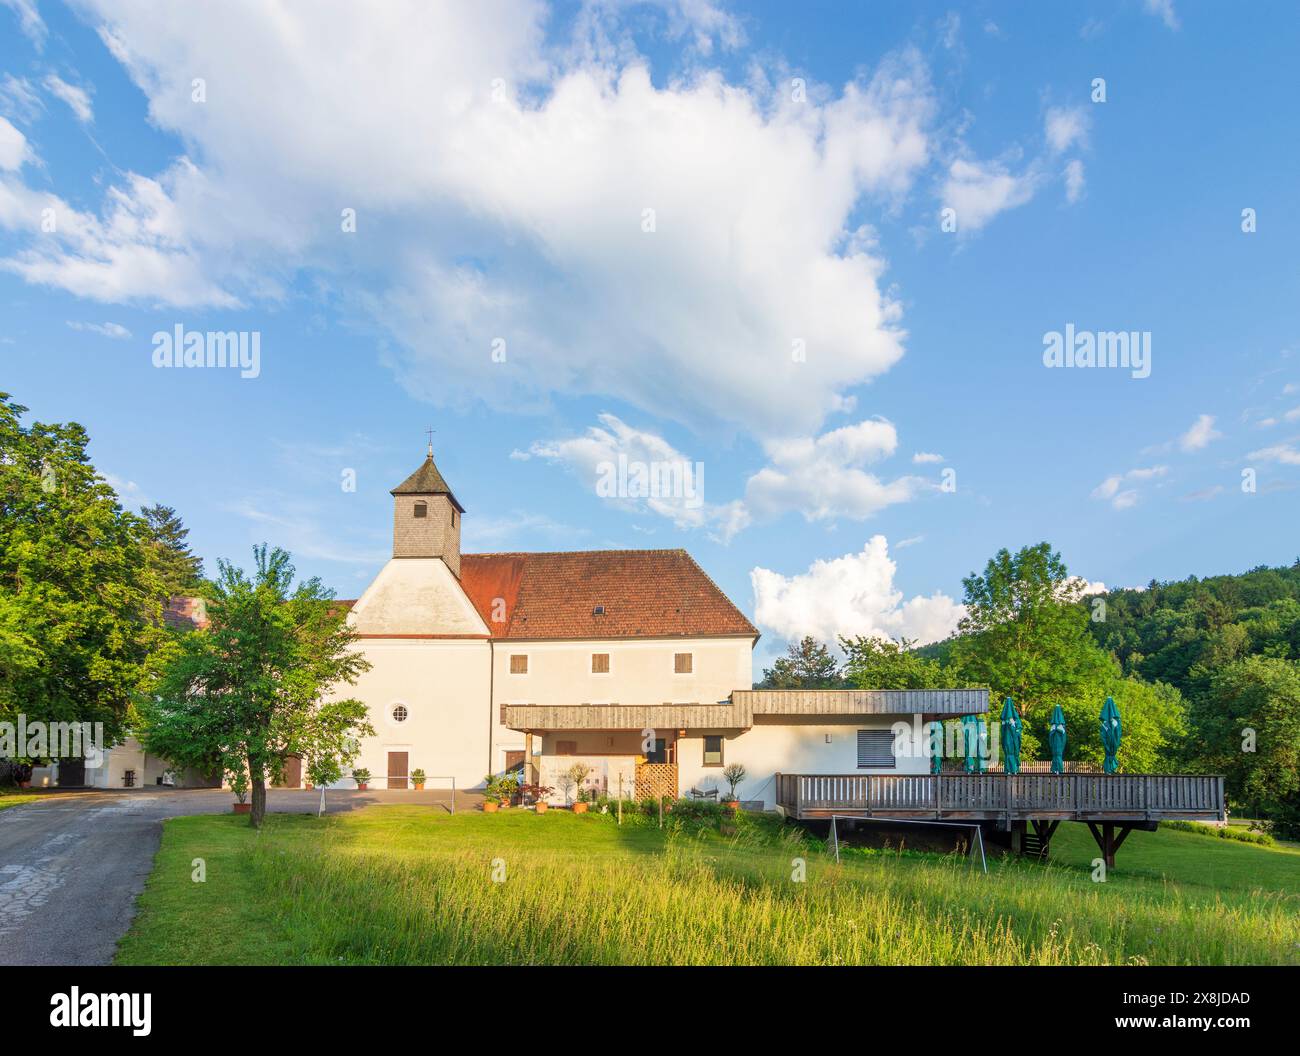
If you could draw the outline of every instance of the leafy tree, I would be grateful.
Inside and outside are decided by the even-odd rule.
[[[1136,678],[1123,678],[1113,667],[1102,679],[1081,685],[1077,692],[1062,700],[1067,730],[1067,758],[1085,760],[1100,765],[1105,756],[1098,732],[1098,716],[1106,697],[1113,697],[1122,716],[1123,736],[1119,756],[1120,770],[1130,773],[1159,773],[1175,769],[1175,749],[1186,732],[1185,706],[1181,695],[1176,688],[1164,683],[1148,683]],[[1035,738],[1046,744],[1046,716],[1036,715],[1034,726]]]
[[[120,508],[114,491],[95,471],[86,454],[87,434],[79,424],[21,424],[25,409],[0,392],[0,718],[11,719],[24,712],[30,721],[103,723],[106,742],[114,743],[124,734],[131,697],[145,677],[150,650],[165,636],[160,624],[164,590],[150,562],[144,521]]]
[[[195,555],[185,541],[189,533],[173,508],[159,504],[140,508],[148,532],[150,562],[169,596],[194,594],[203,588],[203,560]]]
[[[208,606],[209,626],[182,636],[178,652],[158,681],[153,697],[141,706],[146,750],[175,762],[203,769],[245,767],[252,787],[251,825],[260,828],[265,810],[266,781],[281,779],[287,756],[305,757],[310,771],[327,769],[329,761],[351,762],[357,754],[357,738],[374,734],[364,703],[355,699],[331,699],[336,689],[353,683],[370,665],[353,647],[356,635],[345,625],[346,612],[330,604],[334,596],[314,578],[293,586],[295,570],[286,551],[255,546],[253,578],[222,560]]]
[[[915,643],[905,638],[898,641],[883,637],[858,636],[854,638],[840,637],[840,644],[847,657],[844,667],[844,680],[852,687],[864,689],[933,689],[952,684],[939,663],[914,651]]]
[[[1082,583],[1071,578],[1060,556],[1046,542],[1019,550],[1014,556],[1004,547],[987,564],[983,575],[972,574],[963,580],[966,614],[958,625],[961,635],[953,644],[951,656],[961,676],[972,683],[988,685],[995,700],[1010,695],[1025,718],[1045,718],[1054,705],[1075,698],[1086,683],[1104,680],[1111,664],[1089,635],[1087,611],[1079,604]]]
[[[787,689],[837,688],[843,684],[836,659],[826,645],[806,635],[797,645],[793,643],[789,645],[786,656],[778,658],[770,668],[764,670],[764,676],[757,688]]]

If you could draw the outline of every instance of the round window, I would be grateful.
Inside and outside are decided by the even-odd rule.
[[[398,704],[392,710],[392,717],[394,722],[401,723],[405,721],[408,717],[408,710],[404,705]]]

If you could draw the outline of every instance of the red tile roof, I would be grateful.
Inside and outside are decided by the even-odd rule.
[[[758,636],[758,631],[683,549],[530,553],[464,554],[461,560],[461,584],[494,636],[501,639],[579,639],[657,637]],[[603,615],[593,613],[597,606],[603,606]]]

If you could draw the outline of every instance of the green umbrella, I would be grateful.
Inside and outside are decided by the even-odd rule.
[[[942,722],[932,721],[929,725],[930,771],[934,775],[942,772],[944,730]]]
[[[1107,697],[1099,716],[1100,732],[1105,754],[1103,770],[1107,773],[1114,773],[1118,770],[1117,755],[1122,739],[1122,726],[1119,712],[1112,698]]]
[[[1067,741],[1066,735],[1065,718],[1062,709],[1058,703],[1054,708],[1049,721],[1048,740],[1052,757],[1050,770],[1054,773],[1064,773],[1064,765],[1063,756]]]
[[[1004,701],[1000,719],[1000,734],[1005,774],[1015,774],[1019,772],[1022,734],[1020,718],[1010,695]]]
[[[964,755],[964,771],[968,773],[978,772],[978,748],[979,730],[977,716],[967,715],[962,717],[962,739]]]
[[[980,716],[977,720],[978,738],[978,752],[977,767],[979,773],[987,772],[989,755],[988,742],[988,728],[986,720]]]

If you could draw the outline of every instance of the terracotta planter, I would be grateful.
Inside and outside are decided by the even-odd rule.
[[[422,791],[424,788],[424,782],[415,782],[414,787],[416,791]]]
[[[313,787],[312,783],[308,782],[304,785],[305,790],[309,791],[313,790],[314,785]]]
[[[368,783],[358,782],[357,787],[359,791],[368,791]]]
[[[588,810],[588,803],[579,801],[574,803],[572,806],[573,813],[578,814],[585,814]]]
[[[724,806],[733,812],[737,812],[740,808],[740,804],[738,800],[730,800],[724,801]]]
[[[538,814],[543,814],[547,812],[548,808],[548,804],[544,801],[540,801],[535,804],[535,812]]]
[[[233,813],[238,814],[250,814],[252,807],[251,803],[241,803],[237,802],[233,804]]]
[[[485,813],[494,813],[498,811],[499,804],[495,801],[491,800],[485,800],[483,803],[482,808]]]

